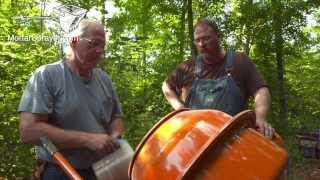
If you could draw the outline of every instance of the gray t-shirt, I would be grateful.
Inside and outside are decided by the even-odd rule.
[[[49,114],[49,123],[59,128],[74,130],[96,133],[107,133],[110,124],[112,120],[122,115],[120,104],[111,81],[106,74],[101,70],[96,68],[92,71],[90,80],[85,81],[73,73],[67,65],[65,61],[59,61],[54,63],[41,66],[34,73],[30,79],[24,92],[17,112],[27,112],[45,114]],[[94,162],[101,158],[95,152],[82,148],[75,149],[65,149],[60,151],[72,165],[77,168],[87,168]],[[37,146],[36,151],[38,158],[50,161],[50,157],[41,146]]]

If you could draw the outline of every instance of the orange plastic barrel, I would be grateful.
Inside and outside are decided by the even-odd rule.
[[[162,119],[147,133],[138,146],[129,167],[129,175],[132,180],[164,180],[187,179],[211,180],[216,179],[244,180],[257,179],[265,180],[276,179],[281,179],[288,160],[288,155],[283,146],[281,138],[277,135],[271,140],[266,138],[252,128],[255,121],[255,114],[251,111],[245,111],[238,114],[234,118],[223,112],[212,110],[196,110],[182,109],[169,114]]]

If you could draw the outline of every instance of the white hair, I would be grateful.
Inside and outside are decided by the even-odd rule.
[[[65,53],[67,58],[71,56],[72,52],[72,50],[70,46],[70,41],[71,43],[72,38],[79,38],[88,37],[89,29],[91,27],[99,27],[104,28],[98,21],[89,19],[82,19],[79,23],[77,27],[73,31],[68,34],[67,35],[67,40],[68,40],[63,49]]]

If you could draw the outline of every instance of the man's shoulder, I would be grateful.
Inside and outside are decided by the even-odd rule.
[[[35,70],[35,73],[56,73],[63,69],[65,65],[64,64],[62,60],[61,60],[51,63],[43,65],[42,65]]]
[[[244,53],[240,52],[236,52],[238,53],[234,53],[233,68],[234,66],[235,71],[236,71],[242,74],[243,73],[249,73],[253,72],[256,68],[256,66],[254,62]]]
[[[235,66],[239,65],[241,66],[249,64],[247,63],[252,63],[249,58],[245,53],[241,52],[233,52],[233,62]]]
[[[93,72],[95,75],[108,78],[109,77],[107,73],[103,70],[100,68],[95,68],[94,67]]]
[[[100,68],[94,68],[93,70],[93,74],[99,78],[99,79],[104,81],[108,83],[111,83],[111,81],[110,77],[105,71]]]
[[[181,68],[186,69],[190,68],[195,65],[195,61],[192,57],[191,59],[187,59],[179,63],[178,62],[177,68]]]
[[[235,51],[231,52],[233,53],[233,58],[235,59],[239,59],[248,58],[248,56],[243,52]]]
[[[194,64],[195,62],[195,58],[189,58],[191,59],[187,59],[181,62],[180,64],[185,64],[189,65],[190,64]]]
[[[53,63],[42,65],[39,67],[34,71],[29,79],[29,83],[31,84],[38,83],[48,83],[53,84],[59,82],[59,76],[61,75],[63,67],[62,61],[58,61]]]

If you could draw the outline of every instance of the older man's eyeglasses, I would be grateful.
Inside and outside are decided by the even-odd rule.
[[[105,47],[105,43],[101,41],[94,40],[86,38],[79,38],[85,40],[89,43],[88,44],[89,48],[99,48],[97,47],[104,48]]]

